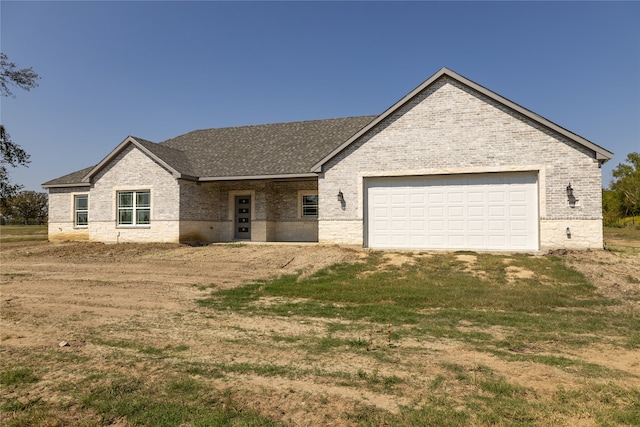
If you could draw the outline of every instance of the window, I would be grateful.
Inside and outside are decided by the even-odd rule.
[[[150,190],[145,190],[143,191],[122,191],[118,193],[117,221],[118,225],[146,225],[150,224]]]
[[[302,194],[302,217],[318,217],[318,194]]]
[[[88,226],[88,195],[76,195],[74,198],[74,222],[75,226]]]

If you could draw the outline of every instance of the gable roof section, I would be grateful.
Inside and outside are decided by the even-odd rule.
[[[92,177],[102,169],[125,149],[130,145],[135,146],[148,156],[171,172],[174,177],[179,178],[183,177],[183,173],[175,167],[183,167],[188,169],[187,163],[184,155],[176,150],[172,150],[167,147],[159,148],[155,143],[139,138],[129,136],[121,143],[99,163],[90,170],[82,179],[83,182],[89,183]]]
[[[176,178],[204,181],[300,177],[317,177],[310,169],[317,162],[377,116],[362,116],[356,117],[236,127],[197,130],[159,143],[155,143],[136,137],[128,136],[97,165],[41,184],[45,188],[79,186],[87,186],[95,175],[129,146],[133,145],[165,168]]]
[[[588,140],[563,128],[539,115],[460,75],[446,68],[443,68],[409,93],[339,146],[321,160],[312,166],[311,171],[318,173],[322,171],[322,166],[374,127],[399,109],[420,93],[444,76],[451,78],[466,86],[511,109],[539,124],[560,134],[594,152],[594,158],[604,163],[614,157],[612,153]]]

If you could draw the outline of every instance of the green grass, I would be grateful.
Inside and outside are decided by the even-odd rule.
[[[272,340],[283,345],[297,347],[315,355],[348,350],[368,354],[382,362],[392,357],[392,348],[397,339],[408,338],[452,339],[472,345],[476,350],[496,356],[507,361],[528,361],[550,366],[587,378],[603,378],[620,375],[594,364],[566,358],[523,353],[531,348],[560,346],[578,349],[603,342],[632,349],[640,347],[640,313],[611,310],[617,303],[601,296],[583,275],[565,265],[564,260],[555,256],[538,257],[523,255],[511,255],[509,265],[535,272],[532,278],[511,280],[507,278],[504,256],[478,253],[475,268],[484,271],[483,275],[474,274],[452,254],[438,254],[419,259],[415,265],[398,268],[381,267],[383,260],[380,253],[372,253],[365,263],[334,265],[304,279],[296,275],[289,275],[232,289],[213,291],[209,297],[200,301],[201,306],[217,310],[232,310],[248,315],[269,315],[305,318],[323,318],[356,322],[352,328],[359,338],[337,337],[329,329],[341,332],[336,322],[329,323],[327,337],[298,336],[285,338],[276,334]],[[498,339],[487,332],[492,328],[500,328],[504,336]],[[362,325],[367,325],[380,332],[367,335]],[[260,304],[260,298],[270,298],[270,304]],[[468,328],[459,328],[463,322]]]
[[[255,426],[274,426],[279,425],[266,418],[247,411],[239,412],[228,408],[228,401],[222,393],[213,394],[206,390],[203,384],[192,378],[172,379],[161,388],[151,387],[139,378],[127,378],[113,381],[107,385],[95,384],[87,395],[82,398],[82,404],[100,413],[104,424],[110,424],[121,418],[126,418],[130,424],[147,426],[168,427],[188,425],[199,426],[232,425]]]
[[[517,345],[519,333],[534,341],[546,341],[551,338],[586,346],[592,341],[587,335],[601,332],[627,337],[631,331],[640,329],[640,316],[602,312],[616,303],[599,295],[583,275],[567,267],[560,258],[513,255],[510,265],[537,272],[534,278],[508,282],[502,255],[478,254],[477,268],[487,272],[485,276],[474,275],[452,254],[440,254],[422,258],[414,265],[401,268],[379,268],[382,261],[380,253],[373,253],[365,263],[334,265],[302,280],[295,274],[232,289],[213,291],[209,297],[200,301],[202,306],[220,310],[231,310],[250,314],[330,318],[392,325],[402,328],[401,334],[408,334],[406,326],[416,335],[427,335],[460,339],[475,343],[486,340],[489,336],[481,330],[494,326],[520,331],[509,336],[506,346]],[[462,321],[470,323],[479,330],[463,332],[456,327]],[[281,302],[260,305],[260,298],[274,298]]]
[[[386,400],[407,402],[397,413],[366,405],[366,399],[345,406],[342,414],[330,413],[326,424],[429,426],[510,426],[571,425],[583,421],[598,425],[640,425],[640,388],[625,384],[626,373],[582,358],[580,350],[600,345],[640,350],[640,313],[622,309],[619,302],[602,297],[583,275],[569,267],[563,257],[464,253],[477,258],[473,266],[460,261],[455,254],[413,255],[414,264],[395,267],[385,264],[383,253],[372,252],[363,263],[333,265],[307,277],[289,275],[229,289],[212,289],[190,316],[223,316],[228,312],[290,320],[306,327],[255,332],[251,327],[235,326],[239,335],[212,341],[211,345],[230,345],[230,358],[192,358],[189,346],[180,342],[154,341],[145,324],[133,324],[133,318],[119,326],[87,331],[87,343],[101,347],[99,366],[92,366],[82,353],[25,350],[19,355],[30,363],[14,363],[0,373],[3,394],[0,405],[4,425],[107,425],[124,422],[138,426],[205,426],[212,425],[275,426],[276,422],[251,410],[281,404],[278,396],[288,393],[302,403],[301,389],[247,397],[247,389],[233,390],[236,379],[254,377],[276,384],[304,382],[351,389],[354,394],[376,393]],[[541,369],[569,374],[573,382],[565,389],[560,385],[543,396],[504,373],[504,365],[518,369]],[[61,398],[47,401],[34,399],[32,389],[70,366],[77,368],[67,381],[56,385]],[[415,343],[450,343],[472,357],[442,364],[436,348]],[[304,398],[307,405],[320,412],[329,399],[343,399],[330,395]],[[117,338],[118,328],[139,328],[141,340]],[[533,272],[529,279],[509,276],[509,266]],[[81,415],[71,421],[64,418],[70,406]],[[267,404],[250,406],[260,398],[274,399]],[[263,359],[260,349],[275,350]],[[272,356],[278,352],[289,355],[280,359]],[[9,356],[19,360],[17,349]],[[38,366],[36,370],[17,366]],[[126,375],[113,367],[126,369]]]
[[[2,243],[36,241],[46,241],[48,238],[48,228],[46,225],[42,226],[7,225],[2,225],[0,228],[0,243]]]
[[[19,368],[17,369],[3,370],[0,374],[0,385],[5,386],[9,386],[29,384],[34,383],[39,381],[39,378],[33,374],[32,370],[28,368]]]
[[[635,226],[629,224],[626,226],[620,228],[612,227],[603,227],[605,241],[611,238],[625,240],[640,241],[640,218],[638,218],[635,223]]]

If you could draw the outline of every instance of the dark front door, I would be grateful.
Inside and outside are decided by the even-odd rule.
[[[251,240],[251,196],[235,196],[235,221],[234,226],[235,230],[234,234],[234,238],[238,240]]]

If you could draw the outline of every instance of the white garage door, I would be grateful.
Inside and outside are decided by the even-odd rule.
[[[366,180],[367,210],[367,246],[375,248],[471,249],[488,250],[538,250],[538,220],[537,173],[492,173],[423,177],[379,178]]]

